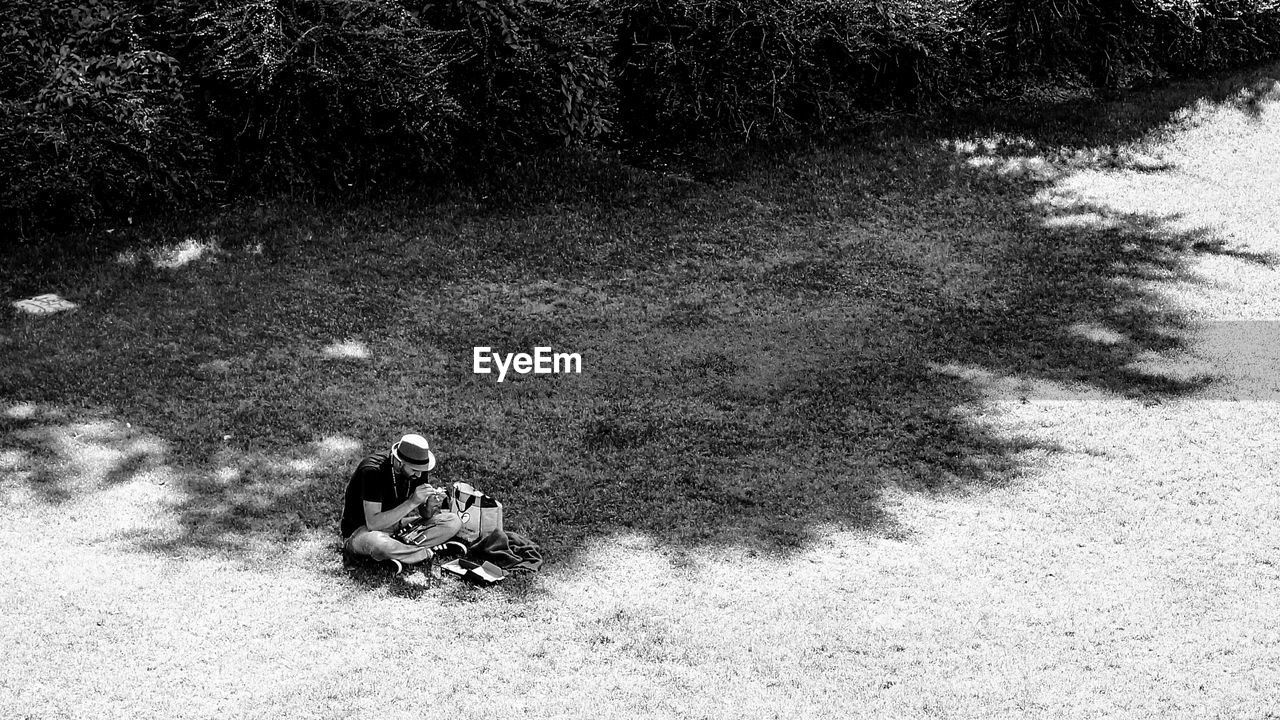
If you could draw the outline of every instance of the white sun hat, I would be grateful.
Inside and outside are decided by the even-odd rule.
[[[419,434],[407,434],[391,446],[391,454],[409,469],[414,471],[425,472],[431,471],[436,466],[436,458],[429,448],[428,441]]]

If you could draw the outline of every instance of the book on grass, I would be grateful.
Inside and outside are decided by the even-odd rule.
[[[486,584],[490,584],[500,581],[506,577],[506,571],[490,562],[479,562],[462,558],[457,558],[444,563],[440,566],[442,570],[466,579]]]

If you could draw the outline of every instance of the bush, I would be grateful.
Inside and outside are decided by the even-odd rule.
[[[1080,77],[1088,86],[1112,91],[1176,74],[1205,72],[1258,61],[1274,55],[1280,35],[1280,6],[1260,0],[992,0],[978,0],[973,11],[1003,33],[999,50],[1001,68],[1011,79]]]
[[[423,4],[422,21],[453,34],[450,46],[458,59],[451,69],[449,87],[462,108],[457,131],[471,150],[502,152],[592,141],[612,131],[616,106],[609,62],[614,36],[602,7],[579,0],[454,0]]]
[[[1167,22],[1176,28],[1177,34],[1164,44],[1169,50],[1165,57],[1171,71],[1182,73],[1200,72],[1255,63],[1274,57],[1280,45],[1280,7],[1277,3],[1254,0],[1219,0],[1212,2],[1182,2],[1180,12],[1165,12],[1177,20]],[[1173,0],[1164,0],[1160,5],[1170,4]]]
[[[77,222],[159,199],[173,199],[194,190],[203,150],[201,139],[190,121],[184,99],[184,79],[174,58],[145,43],[140,33],[141,15],[135,7],[118,0],[11,0],[0,12],[0,55],[0,154],[7,159],[0,167],[0,211],[9,216],[40,218],[60,223]]]
[[[171,25],[194,25],[188,55],[206,101],[206,123],[216,135],[230,174],[250,169],[259,182],[366,184],[389,174],[428,175],[463,157],[471,163],[493,150],[519,150],[598,137],[610,129],[606,32],[598,17],[577,1],[453,0],[418,3],[396,0],[223,0],[210,7],[181,0]]]
[[[759,139],[839,125],[860,112],[955,99],[968,85],[960,80],[981,64],[985,30],[968,22],[965,0],[935,2],[856,0],[619,0],[611,7],[619,33],[615,61],[622,107],[629,133],[643,135],[712,135]]]
[[[0,8],[0,151],[10,161],[0,169],[0,214],[82,219],[180,198],[220,183],[237,188],[374,188],[397,176],[420,178],[454,168],[501,164],[506,157],[551,146],[604,141],[624,146],[687,139],[722,141],[769,139],[837,129],[864,115],[958,104],[969,98],[1015,94],[1031,86],[1117,89],[1174,73],[1199,73],[1274,57],[1280,35],[1280,8],[1268,0],[485,0],[10,0]]]
[[[203,120],[216,140],[224,174],[239,182],[307,184],[319,179],[337,186],[371,180],[382,172],[420,172],[437,167],[451,143],[450,121],[459,114],[459,107],[447,90],[447,76],[454,58],[445,50],[449,35],[423,26],[414,14],[391,0],[225,0],[209,4],[183,2],[174,13],[171,24],[193,26],[188,47],[190,67],[199,80],[204,109]]]

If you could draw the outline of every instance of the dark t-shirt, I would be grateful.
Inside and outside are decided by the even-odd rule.
[[[385,511],[402,504],[417,487],[428,482],[427,473],[422,474],[415,482],[403,477],[393,477],[392,464],[389,452],[379,452],[366,457],[359,463],[348,484],[345,492],[344,509],[340,527],[341,536],[345,539],[365,524],[363,501],[381,503],[381,510]]]

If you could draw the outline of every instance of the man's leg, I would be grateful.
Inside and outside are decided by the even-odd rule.
[[[362,526],[346,540],[345,546],[348,551],[356,555],[371,557],[379,561],[396,560],[406,565],[422,562],[431,556],[430,548],[405,544],[395,539],[385,532],[371,531]]]
[[[461,518],[454,512],[440,511],[424,522],[427,530],[420,542],[427,547],[434,547],[454,537],[460,531],[462,524]]]

